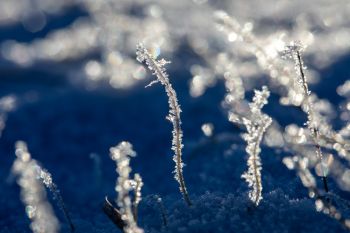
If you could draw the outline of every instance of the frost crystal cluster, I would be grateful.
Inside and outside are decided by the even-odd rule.
[[[54,214],[52,207],[48,201],[47,198],[45,189],[40,179],[41,172],[42,170],[36,161],[32,159],[25,143],[19,140],[16,144],[16,148],[15,152],[17,157],[13,165],[12,172],[18,177],[17,182],[21,188],[21,197],[22,201],[25,205],[25,208],[27,215],[31,221],[30,228],[35,233],[55,233],[59,232],[59,224],[58,220]],[[44,176],[44,185],[53,183],[50,176]]]
[[[251,189],[249,192],[249,198],[256,204],[254,205],[259,205],[259,203],[262,199],[262,192],[261,171],[262,169],[260,155],[259,155],[261,151],[260,146],[264,133],[271,123],[272,119],[268,115],[264,114],[261,110],[264,105],[268,103],[267,99],[270,93],[265,85],[261,91],[255,90],[255,95],[253,98],[253,102],[249,104],[250,109],[251,113],[251,119],[243,118],[243,123],[247,129],[247,133],[242,136],[247,143],[246,152],[248,153],[249,157],[247,162],[248,166],[248,171],[241,176],[247,181],[248,185]]]
[[[158,60],[150,54],[143,44],[138,44],[136,53],[138,61],[142,63],[145,62],[148,68],[157,79],[151,82],[147,87],[155,83],[160,82],[164,87],[168,97],[169,110],[169,114],[166,118],[173,124],[173,130],[172,149],[174,153],[173,159],[175,163],[175,178],[178,182],[180,186],[180,190],[186,203],[190,206],[191,202],[188,194],[183,175],[183,167],[184,165],[182,161],[182,150],[183,146],[182,141],[183,133],[181,127],[181,120],[180,116],[181,110],[179,103],[178,105],[177,95],[171,84],[167,73],[164,66],[170,62],[163,59]]]
[[[122,219],[126,224],[124,228],[124,233],[143,233],[142,229],[138,227],[133,213],[132,206],[132,201],[129,195],[130,191],[133,191],[132,183],[141,181],[137,177],[136,181],[130,181],[129,175],[131,171],[130,162],[130,157],[135,157],[136,153],[133,149],[132,145],[128,142],[124,141],[114,147],[110,148],[110,154],[111,158],[115,161],[117,166],[116,170],[119,175],[115,189],[118,194],[117,202]],[[136,196],[139,202],[141,197],[137,197],[140,193],[141,183],[139,183],[139,190],[136,191]]]

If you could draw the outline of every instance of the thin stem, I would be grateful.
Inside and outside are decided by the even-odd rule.
[[[64,202],[59,190],[58,189],[56,185],[53,185],[52,187],[52,191],[57,200],[58,204],[60,207],[70,227],[71,232],[75,232],[75,227],[70,217],[69,212]]]
[[[163,229],[166,229],[168,227],[168,223],[167,216],[164,205],[160,196],[156,195],[154,195],[155,201],[157,202],[160,214],[160,216],[162,220]]]
[[[192,205],[186,187],[183,175],[182,168],[181,163],[182,165],[182,153],[181,146],[182,148],[181,138],[182,132],[181,127],[180,112],[175,94],[175,92],[167,78],[164,77],[161,71],[158,67],[153,61],[154,60],[150,59],[151,62],[153,62],[158,77],[161,76],[163,81],[165,85],[169,90],[168,95],[169,93],[169,100],[173,103],[170,105],[174,106],[174,111],[175,111],[174,115],[173,126],[175,131],[176,139],[175,137],[176,155],[176,172],[178,176],[178,180],[180,185],[180,190],[186,203],[190,206]]]
[[[308,98],[309,94],[310,96],[309,92],[306,79],[305,76],[303,68],[303,64],[300,52],[297,50],[296,52],[299,65],[299,69],[300,75],[302,79],[302,84],[305,96],[305,98]]]
[[[316,154],[319,160],[320,160],[321,166],[322,178],[324,189],[327,193],[329,191],[328,186],[327,178],[323,165],[324,167],[323,154],[321,148],[319,144],[319,131],[313,124],[314,117],[309,99],[310,93],[307,83],[303,68],[303,63],[301,55],[299,50],[298,49],[294,52],[296,52],[297,61],[303,88],[305,97],[304,96],[305,100],[308,110],[307,109],[308,119],[308,124],[314,143],[314,145],[316,149]]]
[[[176,93],[171,84],[169,80],[168,76],[164,67],[165,64],[170,63],[163,59],[159,60],[155,60],[149,53],[145,47],[140,43],[137,48],[137,60],[140,62],[145,62],[149,70],[153,71],[153,75],[155,75],[158,79],[152,82],[148,86],[152,85],[152,84],[159,81],[163,85],[168,96],[169,110],[169,114],[167,118],[172,122],[173,128],[173,132],[172,149],[175,154],[173,158],[175,164],[175,177],[178,182],[180,186],[180,190],[187,205],[190,206],[192,205],[186,187],[183,175],[182,168],[183,167],[182,160],[182,137],[181,120],[180,116],[181,110],[177,100]]]

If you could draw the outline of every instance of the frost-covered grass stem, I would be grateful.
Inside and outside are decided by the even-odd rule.
[[[244,134],[244,139],[247,143],[246,152],[248,153],[249,157],[247,162],[248,166],[248,170],[241,176],[248,182],[248,186],[252,188],[249,192],[249,197],[257,207],[262,199],[262,189],[261,172],[262,168],[260,156],[261,151],[260,146],[264,134],[266,130],[270,125],[272,121],[272,119],[261,111],[262,107],[268,102],[267,99],[270,93],[265,85],[261,91],[255,90],[255,95],[253,99],[253,102],[249,104],[251,114],[249,118],[244,117],[242,122],[245,126],[247,130],[247,134]]]
[[[60,191],[57,186],[52,180],[52,176],[51,175],[46,169],[40,168],[39,172],[40,174],[40,179],[45,186],[50,190],[52,194],[54,199],[55,199],[58,206],[61,210],[62,211],[64,216],[70,227],[71,232],[73,232],[75,231],[75,227],[73,223],[69,214],[69,212],[64,202],[61,194]]]
[[[253,147],[254,147],[252,155],[249,159],[252,166],[254,174],[256,194],[253,201],[257,206],[262,198],[262,190],[261,171],[261,160],[259,154],[260,149],[259,146],[266,128],[267,127],[259,127],[257,134],[256,140]]]
[[[308,84],[306,79],[304,63],[302,57],[302,45],[298,42],[294,42],[289,46],[287,46],[286,51],[286,55],[290,57],[294,60],[295,66],[296,71],[298,75],[298,84],[302,87],[304,95],[304,102],[306,109],[307,116],[308,120],[307,120],[306,124],[310,132],[310,134],[313,140],[316,152],[316,155],[320,162],[321,166],[322,178],[324,189],[327,193],[329,191],[328,187],[327,176],[327,169],[326,164],[323,160],[323,155],[321,147],[319,143],[320,139],[319,140],[319,135],[320,135],[314,113],[313,107],[310,98],[311,92],[309,91]]]
[[[166,212],[162,199],[159,195],[154,195],[155,200],[157,203],[160,214],[160,216],[162,220],[162,222],[163,230],[167,229],[168,225],[168,221]]]
[[[179,103],[178,105],[177,95],[170,82],[164,66],[170,62],[163,59],[156,60],[141,43],[137,47],[137,59],[140,63],[145,62],[149,70],[153,71],[153,75],[154,75],[158,78],[151,82],[147,87],[155,83],[160,82],[164,87],[168,97],[169,109],[169,114],[166,118],[171,122],[173,126],[173,130],[172,149],[174,153],[173,159],[175,163],[175,178],[178,182],[180,186],[180,190],[186,203],[190,206],[192,205],[187,191],[183,174],[182,149],[183,148],[182,139],[183,133],[181,127],[181,120],[180,116],[181,110]]]
[[[129,142],[123,141],[114,147],[110,148],[110,155],[113,160],[116,161],[117,168],[116,170],[119,175],[115,189],[118,193],[117,202],[119,208],[118,212],[120,213],[121,221],[125,223],[125,227],[123,229],[124,233],[143,233],[142,229],[138,227],[133,214],[132,207],[132,202],[130,197],[129,192],[133,189],[131,180],[129,179],[129,175],[131,171],[130,165],[130,157],[136,156],[136,152],[133,150],[132,146]]]
[[[59,222],[55,215],[52,207],[50,203],[48,202],[46,192],[43,183],[39,180],[40,168],[37,162],[33,159],[28,151],[26,143],[22,141],[18,141],[16,144],[16,154],[17,158],[14,163],[12,169],[13,174],[17,177],[17,182],[21,188],[21,199],[25,206],[26,213],[29,218],[31,222],[30,227],[33,233],[55,233],[59,232]]]

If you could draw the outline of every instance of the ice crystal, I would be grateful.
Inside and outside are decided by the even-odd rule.
[[[249,192],[249,198],[256,204],[254,205],[259,205],[259,203],[262,199],[262,191],[261,172],[262,168],[260,156],[261,151],[260,146],[263,136],[266,130],[272,122],[271,118],[265,114],[261,112],[262,107],[268,102],[267,99],[270,93],[265,85],[261,91],[255,90],[255,95],[253,98],[253,102],[249,104],[250,108],[252,114],[250,119],[246,118],[243,118],[243,122],[248,132],[244,135],[244,139],[247,143],[246,152],[248,153],[249,157],[247,162],[248,166],[248,171],[241,176],[247,181],[248,185],[251,189]]]
[[[172,149],[174,152],[173,160],[175,163],[175,178],[178,182],[180,186],[180,191],[182,194],[184,199],[188,205],[192,205],[191,204],[185,183],[182,170],[184,165],[182,161],[182,150],[183,146],[182,141],[183,133],[181,127],[181,119],[180,115],[181,111],[180,105],[178,104],[177,95],[170,82],[168,75],[164,66],[170,62],[163,59],[156,60],[148,51],[143,44],[138,44],[136,52],[137,58],[138,61],[146,64],[148,68],[156,78],[156,80],[151,82],[147,87],[152,85],[155,83],[160,82],[164,87],[168,97],[169,110],[169,114],[166,118],[173,124],[173,130]]]
[[[39,178],[41,169],[36,161],[32,159],[30,153],[28,152],[27,145],[21,141],[16,142],[16,151],[15,151],[17,158],[14,162],[12,172],[18,177],[17,181],[21,189],[21,197],[22,201],[25,205],[25,209],[27,214],[31,221],[30,228],[35,233],[55,233],[59,232],[59,224],[58,220],[54,214],[52,207],[48,201],[46,196],[46,192],[44,187],[42,183]],[[48,184],[52,183],[51,176],[44,176],[44,184]]]
[[[142,229],[138,227],[132,211],[132,202],[129,193],[133,189],[130,180],[129,175],[131,171],[130,164],[130,157],[136,157],[136,152],[134,151],[131,143],[124,141],[114,147],[110,148],[110,154],[111,158],[115,161],[117,166],[116,170],[119,175],[115,189],[119,193],[116,201],[118,205],[122,220],[126,223],[124,230],[125,233],[143,233]]]

